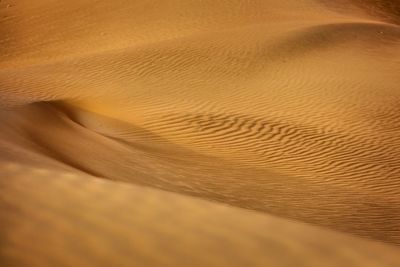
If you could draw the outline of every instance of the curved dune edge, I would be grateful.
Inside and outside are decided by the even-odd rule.
[[[395,246],[378,244],[378,241],[400,245],[400,121],[399,117],[400,51],[399,5],[394,1],[318,1],[314,0],[200,1],[95,1],[12,1],[2,0],[0,6],[0,154],[3,203],[11,208],[0,212],[8,227],[18,222],[18,231],[5,227],[0,242],[6,244],[3,260],[10,265],[47,266],[62,259],[66,266],[83,266],[120,257],[119,265],[124,266],[131,260],[142,260],[152,266],[185,264],[189,256],[219,266],[224,265],[253,266],[279,262],[277,255],[291,255],[280,257],[280,265],[308,266],[329,260],[360,266],[396,266]],[[202,242],[186,241],[196,248],[190,252],[183,246],[170,247],[156,259],[151,259],[152,247],[148,238],[166,250],[168,238],[188,238],[170,223],[165,224],[160,236],[154,236],[160,226],[153,220],[159,209]],[[144,215],[142,221],[116,214],[118,206],[140,213],[141,205],[100,200],[97,193],[107,199],[115,196],[108,188],[115,187],[117,198],[135,200],[131,194],[139,195],[136,200],[147,206],[142,190],[154,196],[153,215]],[[170,197],[184,206],[181,213],[200,217],[211,226],[197,225],[195,220],[185,219],[163,204]],[[78,239],[83,243],[72,254],[62,255],[62,250],[53,250],[45,241],[55,242],[70,251]],[[37,244],[53,251],[54,255],[38,249],[26,241],[41,235],[45,238]],[[222,243],[220,235],[230,242],[230,247],[220,253],[232,256],[223,259],[217,252]],[[79,196],[70,196],[73,181],[83,187]],[[310,244],[304,233],[327,236]],[[288,221],[300,221],[332,229],[324,230]],[[215,223],[215,218],[233,228],[229,233]],[[71,227],[80,229],[75,241],[67,233]],[[144,244],[134,256],[126,246]],[[146,227],[143,238],[136,242],[133,238],[142,227]],[[276,230],[261,234],[261,227],[268,227],[270,221]],[[203,249],[207,242],[218,248],[213,252]],[[19,222],[35,220],[37,229]],[[147,188],[151,187],[181,194],[172,195]],[[203,237],[193,232],[205,229],[212,229]],[[271,215],[282,217],[282,229]],[[276,254],[263,254],[266,248],[275,248]],[[337,248],[342,241],[349,245],[344,251]],[[46,196],[53,200],[56,206],[46,205]],[[119,247],[107,253],[108,243]],[[115,224],[103,216],[117,216]],[[370,256],[376,246],[382,254]],[[188,196],[221,203],[206,203]],[[92,177],[122,182],[100,181]],[[60,184],[47,183],[52,178]],[[210,253],[207,260],[200,253]],[[333,229],[349,235],[330,232]]]

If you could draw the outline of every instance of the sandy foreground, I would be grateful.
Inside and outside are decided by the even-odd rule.
[[[172,0],[166,1],[106,0],[0,0],[0,266],[116,266],[400,266],[400,67],[400,3],[395,0],[251,0]]]

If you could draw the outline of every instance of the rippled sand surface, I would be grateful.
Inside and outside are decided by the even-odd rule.
[[[395,0],[252,0],[173,0],[167,1],[97,0],[1,0],[0,8],[0,266],[296,266],[400,266],[400,104],[400,4]]]

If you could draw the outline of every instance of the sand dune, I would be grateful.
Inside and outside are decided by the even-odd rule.
[[[128,266],[134,260],[138,266],[185,266],[190,257],[200,266],[264,266],[269,264],[285,266],[334,266],[397,266],[395,255],[400,243],[400,87],[400,5],[395,1],[240,0],[208,1],[108,1],[2,0],[0,4],[0,108],[0,160],[3,164],[0,192],[5,209],[0,216],[7,226],[2,230],[4,250],[1,260],[10,266],[89,266],[108,266],[109,261],[118,258],[118,266]],[[38,236],[44,237],[38,244],[40,251],[27,241]],[[46,241],[58,237],[63,241],[55,241],[61,249],[53,249]],[[158,212],[169,218],[165,225],[157,221]],[[170,245],[171,240],[184,238],[187,243]],[[67,230],[76,229],[76,239],[69,239]],[[18,222],[34,220],[37,229]],[[380,255],[369,256],[376,248],[382,251]],[[129,210],[129,214],[120,215],[118,208]],[[321,240],[307,239],[312,235],[321,236]],[[216,246],[216,250],[204,250],[207,245]],[[78,240],[82,245],[74,249],[72,244]],[[109,251],[111,244],[115,244],[119,249]],[[136,219],[137,212],[143,216],[141,222]],[[115,221],[105,220],[107,216],[116,217]],[[196,215],[205,222],[199,225]],[[75,182],[78,192],[73,195]],[[228,247],[220,248],[226,240]]]
[[[6,232],[7,247],[3,252],[6,257],[3,266],[196,266],[382,266],[399,266],[398,248],[306,225],[296,222],[291,222],[270,216],[139,186],[113,182],[88,176],[62,172],[54,172],[46,169],[30,168],[8,163],[1,165],[12,177],[11,181],[1,180],[2,199],[7,206],[1,213],[1,232]]]

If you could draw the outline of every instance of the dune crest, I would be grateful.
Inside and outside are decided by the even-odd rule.
[[[0,120],[0,160],[3,172],[1,192],[6,204],[23,213],[0,212],[0,217],[29,220],[30,213],[41,207],[46,198],[36,196],[35,190],[45,190],[59,206],[43,206],[43,210],[33,215],[38,224],[48,216],[56,229],[53,234],[63,236],[61,219],[70,217],[69,211],[80,218],[91,208],[95,209],[91,216],[99,219],[100,240],[108,239],[109,232],[117,231],[116,238],[111,240],[125,249],[128,243],[117,241],[132,221],[129,217],[118,217],[116,224],[103,220],[102,205],[116,207],[112,194],[102,187],[123,181],[115,191],[124,195],[139,194],[138,203],[146,202],[140,190],[152,193],[157,202],[149,206],[164,212],[173,212],[161,204],[170,196],[183,205],[182,212],[193,215],[205,205],[211,209],[202,216],[208,223],[214,215],[225,223],[228,215],[236,219],[246,215],[256,221],[229,222],[232,228],[242,230],[238,243],[227,233],[231,249],[280,242],[279,255],[293,245],[288,241],[293,237],[298,247],[308,242],[298,229],[292,235],[277,227],[282,235],[257,237],[254,231],[260,231],[278,215],[288,228],[297,227],[295,221],[308,232],[320,234],[333,242],[313,244],[308,252],[296,259],[308,266],[326,258],[316,247],[321,246],[339,255],[344,252],[335,247],[343,240],[363,249],[355,249],[355,266],[365,266],[368,254],[377,246],[391,256],[371,258],[370,266],[397,266],[394,254],[400,242],[400,90],[400,5],[395,1],[306,0],[208,1],[108,1],[2,0],[0,4]],[[34,230],[20,224],[21,239],[10,230],[2,230],[6,252],[1,260],[12,266],[14,260],[46,267],[51,261],[33,263],[34,257],[45,253],[23,244]],[[70,196],[72,179],[86,185],[88,206],[79,206],[72,212],[63,202],[76,204],[82,198]],[[253,260],[253,267],[278,261],[272,256],[261,257],[261,249],[252,255],[249,251],[236,266],[246,266],[246,260]],[[80,258],[74,255],[65,266],[81,266],[96,261],[96,257]],[[217,237],[223,230],[212,221],[209,236],[214,245],[220,244]],[[145,220],[150,226],[143,231],[150,236],[155,217],[145,215],[143,222],[134,222],[132,227],[142,227]],[[108,248],[92,246],[83,229],[78,233],[87,242],[79,253]],[[98,183],[102,184],[99,194],[110,197],[110,202],[94,203]],[[194,220],[185,221],[177,215],[169,214],[194,231],[199,227]],[[209,264],[233,267],[212,253]],[[150,246],[145,245],[136,256],[144,261],[149,258]],[[161,264],[161,258],[181,255],[174,249],[148,265]],[[140,212],[140,204],[125,205],[133,213]],[[182,235],[169,224],[166,231],[178,237]],[[119,266],[127,266],[129,258],[125,252]],[[66,228],[86,224],[79,218],[79,223],[66,224]],[[168,262],[172,267],[187,262],[183,257],[181,262]],[[119,255],[111,252],[104,263]],[[61,190],[65,195],[55,196],[52,190]],[[28,185],[35,189],[25,191],[18,189]],[[36,205],[25,204],[24,198],[34,201]],[[116,214],[105,207],[107,216]],[[56,215],[50,215],[51,209],[59,209]],[[38,232],[49,238],[42,227]],[[7,166],[18,166],[20,173]],[[198,253],[209,253],[196,246]],[[163,192],[158,189],[177,193],[181,196]],[[32,253],[29,257],[14,253]],[[257,230],[247,233],[254,224]]]

